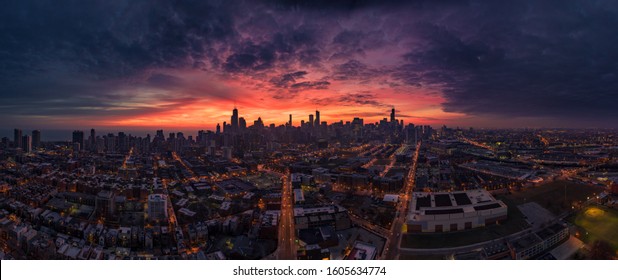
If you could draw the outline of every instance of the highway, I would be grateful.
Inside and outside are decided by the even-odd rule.
[[[400,201],[398,205],[397,212],[400,213],[396,217],[392,225],[389,236],[387,236],[386,247],[383,252],[382,259],[393,260],[398,258],[400,240],[401,238],[402,228],[406,220],[407,213],[411,198],[415,182],[415,177],[419,153],[421,145],[418,141],[410,169],[407,176],[403,195],[400,196]]]
[[[286,174],[276,173],[281,175],[282,184],[281,209],[281,213],[279,223],[278,259],[283,260],[292,260],[297,259],[296,239],[294,226],[293,195],[289,171],[286,171]]]

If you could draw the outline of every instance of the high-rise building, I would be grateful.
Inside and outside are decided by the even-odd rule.
[[[118,135],[118,147],[120,152],[124,152],[128,151],[128,139],[127,135],[123,132],[119,132]]]
[[[396,121],[395,116],[395,108],[393,107],[391,111],[390,119],[391,123],[395,122]]]
[[[1,147],[4,148],[9,148],[10,146],[10,141],[8,137],[3,137],[1,141]]]
[[[247,125],[246,124],[246,120],[242,117],[240,117],[239,120],[239,128],[242,130],[246,129]]]
[[[231,127],[232,131],[237,131],[239,127],[239,120],[238,111],[236,107],[235,109],[234,107],[233,112],[231,119]]]
[[[311,113],[309,116],[309,127],[313,126],[314,124],[314,117]]]
[[[22,148],[21,143],[22,145],[22,130],[20,129],[14,129],[14,138],[13,147],[16,148]]]
[[[161,141],[165,141],[165,138],[163,130],[157,130],[155,138],[159,139]]]
[[[41,132],[38,130],[33,130],[32,133],[32,147],[35,148],[39,148],[41,145]]]
[[[96,147],[96,133],[94,128],[92,128],[90,132],[90,136],[88,140],[89,140],[89,149],[94,152],[96,152],[97,148]]]
[[[108,153],[115,153],[117,148],[116,142],[116,138],[114,134],[110,133],[105,137],[105,141],[106,151]]]
[[[289,123],[288,124],[289,126],[293,126],[292,119],[292,114],[290,114],[289,117]]]
[[[264,128],[264,124],[261,118],[262,117],[258,117],[258,120],[255,120],[254,123],[254,127],[257,128]]]
[[[216,134],[220,134],[221,132],[221,127],[219,123],[218,123],[216,127]]]
[[[320,123],[320,113],[317,109],[316,111],[315,120],[315,126],[318,127],[319,127]]]
[[[22,142],[21,147],[24,152],[29,153],[31,152],[32,148],[31,136],[27,135],[24,135],[22,138]]]
[[[167,199],[166,195],[162,194],[150,194],[148,197],[148,218],[151,220],[162,220],[168,217],[167,208]]]
[[[72,135],[72,143],[77,143],[79,144],[79,148],[80,150],[83,149],[84,145],[84,133],[83,131],[75,130]]]

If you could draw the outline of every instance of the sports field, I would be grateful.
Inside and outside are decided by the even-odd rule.
[[[515,205],[523,204],[529,202],[535,202],[548,210],[554,214],[559,215],[564,212],[570,210],[573,203],[586,201],[590,197],[603,191],[603,187],[567,181],[552,181],[541,186],[528,188],[520,192],[517,192],[507,196],[514,201]]]
[[[615,250],[618,250],[618,211],[616,210],[600,206],[590,206],[585,208],[576,215],[574,221],[575,224],[582,229],[579,233],[581,239],[589,244],[590,244],[596,240],[604,240],[610,243]]]

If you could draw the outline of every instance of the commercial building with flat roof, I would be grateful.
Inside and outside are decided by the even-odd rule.
[[[499,221],[507,218],[507,206],[501,201],[495,199],[488,191],[480,189],[466,191],[426,193],[427,192],[414,192],[407,218],[407,232],[442,232],[455,231],[475,228],[497,223]]]

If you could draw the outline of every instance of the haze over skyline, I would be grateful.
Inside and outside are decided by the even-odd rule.
[[[18,1],[7,3],[0,15],[0,128],[81,129],[92,127],[111,131],[168,128],[176,130],[214,129],[217,123],[229,122],[231,110],[236,106],[249,125],[260,116],[265,123],[284,124],[292,113],[296,125],[318,109],[327,123],[361,117],[368,123],[387,117],[392,106],[406,123],[468,127],[561,127],[616,128],[618,124],[618,48],[618,5],[611,1],[401,1],[198,1],[118,1],[85,4],[79,1]]]

